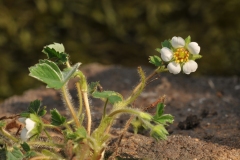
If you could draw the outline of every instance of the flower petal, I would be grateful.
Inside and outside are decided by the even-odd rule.
[[[195,72],[197,70],[198,66],[198,65],[195,61],[191,60],[190,60],[184,64],[183,67],[183,72],[186,74],[190,74],[191,72]]]
[[[166,62],[170,61],[171,60],[173,56],[173,52],[168,48],[167,47],[163,47],[160,51],[162,60]]]
[[[172,46],[175,48],[180,48],[185,46],[185,42],[183,38],[182,37],[178,37],[174,36],[171,41]]]
[[[65,48],[64,48],[63,44],[57,43],[53,43],[55,44],[51,44],[45,47],[48,47],[52,49],[54,49],[58,52],[63,53],[61,52],[65,52]]]
[[[25,126],[28,131],[30,132],[34,127],[35,126],[35,122],[30,119],[31,118],[27,118],[25,122],[26,124],[26,126]]]
[[[190,53],[193,54],[199,54],[200,50],[200,45],[199,47],[198,43],[194,42],[190,42],[192,43],[189,43],[187,47]]]
[[[180,73],[181,69],[181,68],[180,64],[179,64],[175,62],[170,62],[167,66],[168,69],[170,73],[176,74]]]
[[[25,124],[25,122],[26,118],[22,117],[21,117],[17,119],[19,120],[17,121],[21,121],[20,122]]]
[[[29,137],[30,139],[30,135],[28,135],[28,133],[26,132],[28,132],[26,128],[23,128],[21,132],[20,137],[22,140],[23,141],[27,141],[28,139]]]

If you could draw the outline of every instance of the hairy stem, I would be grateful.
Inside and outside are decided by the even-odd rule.
[[[77,91],[78,93],[79,105],[78,115],[76,116],[80,117],[82,113],[82,107],[83,106],[82,102],[83,104],[82,100],[82,96],[81,87],[79,83],[76,83]]]
[[[68,107],[73,118],[77,127],[80,127],[81,126],[79,121],[75,113],[76,113],[72,104],[70,100],[69,94],[66,88],[66,86],[63,86],[61,89],[63,96],[64,100],[66,103],[67,107]]]
[[[112,112],[107,116],[109,117],[113,117],[117,115],[117,114],[126,113],[137,115],[140,113],[136,110],[129,108],[122,108],[124,109],[119,109]]]
[[[91,116],[90,108],[88,99],[87,92],[82,92],[83,94],[83,98],[84,102],[87,115],[88,120],[87,125],[87,131],[90,136],[91,130],[91,125],[92,121]]]

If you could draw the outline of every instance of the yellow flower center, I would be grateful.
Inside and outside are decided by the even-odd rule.
[[[174,53],[174,58],[176,63],[178,63],[187,62],[189,57],[189,51],[184,48],[178,48]]]

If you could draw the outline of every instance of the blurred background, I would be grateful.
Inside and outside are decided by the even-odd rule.
[[[131,67],[135,67],[139,65],[148,65],[148,56],[158,54],[154,49],[161,46],[161,42],[174,36],[180,36],[184,38],[191,34],[192,41],[198,42],[201,48],[202,59],[198,60],[200,66],[196,73],[190,76],[202,76],[206,75],[219,76],[240,76],[240,70],[240,0],[210,0],[206,1],[198,0],[186,0],[182,1],[176,0],[70,0],[26,0],[22,1],[10,0],[0,0],[0,101],[14,94],[21,94],[24,90],[38,86],[41,83],[28,76],[28,67],[37,63],[39,58],[45,58],[45,54],[41,53],[43,46],[47,45],[53,42],[63,43],[67,52],[70,53],[72,63],[81,62],[85,64],[96,62],[104,64],[116,64]]]

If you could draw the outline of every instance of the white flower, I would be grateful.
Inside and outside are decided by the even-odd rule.
[[[171,60],[173,56],[173,52],[168,48],[167,47],[163,47],[160,51],[162,60],[167,62]]]
[[[53,43],[55,44],[51,44],[45,47],[48,47],[55,50],[56,51],[60,53],[65,52],[65,48],[64,48],[63,44],[57,43]]]
[[[174,62],[170,62],[167,67],[170,73],[176,74],[180,73],[181,69],[181,67],[179,63]]]
[[[190,74],[191,72],[195,72],[198,67],[197,63],[192,59],[191,59],[193,55],[199,54],[200,50],[200,46],[195,42],[190,42],[190,43],[186,45],[185,41],[183,38],[174,36],[171,40],[170,42],[173,48],[169,49],[171,48],[163,47],[160,51],[162,60],[166,62],[170,62],[167,66],[168,69],[170,73],[176,74],[180,73],[180,72],[182,69],[185,74]]]
[[[34,128],[36,123],[29,118],[19,118],[18,120],[23,123],[25,124],[25,128],[22,129],[21,134],[20,136],[23,141],[27,141],[32,135],[31,132]]]
[[[190,74],[191,72],[195,72],[198,67],[198,65],[195,61],[191,60],[190,60],[184,64],[183,67],[183,72],[187,74]]]

